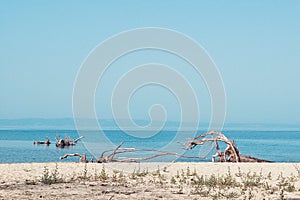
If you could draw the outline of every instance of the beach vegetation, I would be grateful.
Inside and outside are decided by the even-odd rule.
[[[100,181],[104,181],[103,182],[108,180],[109,178],[109,176],[106,172],[104,165],[103,165],[101,170],[99,178],[100,178]]]
[[[272,173],[270,171],[267,176],[268,179],[271,180],[272,180]]]
[[[279,198],[280,200],[284,200],[285,198],[283,197],[285,197],[283,188],[281,191],[280,189]]]
[[[294,166],[298,174],[298,178],[300,179],[300,166],[296,164]]]
[[[176,179],[172,176],[171,180],[170,181],[171,184],[176,184]]]
[[[87,164],[85,163],[82,173],[78,178],[85,180],[88,180],[90,177],[89,178],[88,173]]]
[[[192,176],[189,166],[187,168],[186,176],[189,176],[187,177]]]
[[[176,173],[176,178],[179,178],[180,177],[178,169]]]
[[[167,172],[167,168],[166,165],[163,169],[163,172],[167,173],[168,171]]]
[[[113,170],[113,173],[111,177],[111,182],[117,182],[118,180],[117,173],[119,173],[115,170]]]
[[[61,177],[58,171],[58,166],[56,162],[56,166],[54,170],[50,173],[49,169],[45,166],[44,165],[44,170],[42,176],[40,180],[41,183],[50,185],[52,184],[59,183],[63,183],[64,181],[62,177],[62,175]]]

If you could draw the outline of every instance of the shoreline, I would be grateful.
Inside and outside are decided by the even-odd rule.
[[[57,198],[64,199],[149,199],[157,198],[176,199],[211,199],[215,198],[220,199],[240,199],[252,197],[252,199],[280,199],[280,197],[289,198],[300,198],[300,163],[237,163],[183,162],[170,163],[160,162],[126,163],[86,163],[64,162],[62,163],[51,162],[47,163],[0,163],[0,191],[1,189],[0,199],[53,199]]]

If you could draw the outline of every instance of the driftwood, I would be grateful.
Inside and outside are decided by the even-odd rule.
[[[47,141],[33,141],[33,144],[38,144],[36,145],[42,144],[46,144],[47,146],[51,144],[49,137],[47,135],[46,140]]]
[[[183,145],[188,149],[192,149],[198,145],[202,145],[208,142],[214,142],[216,146],[216,152],[212,157],[212,162],[216,162],[216,158],[218,162],[271,162],[269,161],[260,159],[249,156],[245,156],[241,154],[240,153],[234,141],[235,140],[229,140],[226,136],[219,132],[214,131],[210,131],[210,132],[200,135],[192,139]],[[224,151],[221,151],[219,146],[219,142],[224,142],[227,146]]]
[[[269,161],[256,158],[249,156],[245,156],[240,153],[238,148],[233,140],[229,140],[226,136],[219,132],[214,131],[210,131],[210,132],[200,135],[194,138],[183,144],[186,150],[190,150],[199,145],[202,145],[209,142],[214,143],[216,148],[216,153],[212,157],[212,162],[217,162],[215,161],[222,162],[269,162]],[[99,163],[118,162],[138,162],[148,160],[159,157],[168,155],[172,155],[177,157],[186,158],[190,158],[205,159],[205,157],[197,156],[188,156],[174,152],[170,152],[153,149],[147,149],[125,148],[121,148],[124,142],[121,142],[116,148],[103,151],[101,155],[97,158],[95,162]],[[134,152],[151,152],[154,154],[146,157],[130,158],[121,158],[117,156],[120,154],[131,153]],[[73,154],[67,154],[59,158],[64,159],[70,157],[76,156],[80,158],[80,162],[88,162],[85,154],[83,155],[77,153]],[[224,143],[228,146],[222,152],[220,148],[219,141]],[[94,162],[94,157],[93,157],[91,162]],[[73,141],[78,141],[80,138],[77,139]]]
[[[79,140],[83,138],[84,138],[84,136],[80,136],[80,137],[74,140],[68,136],[65,137],[65,139],[59,139],[59,137],[57,134],[55,138],[56,140],[56,147],[63,148],[67,146],[71,146],[76,145]]]
[[[63,156],[60,157],[60,159],[64,159],[68,157],[73,157],[74,156],[79,157],[79,162],[82,162],[87,163],[88,162],[85,154],[82,155],[77,153],[73,153],[75,154],[67,154]]]
[[[173,152],[170,152],[152,149],[146,149],[126,148],[122,148],[120,147],[124,144],[122,142],[114,149],[105,150],[96,160],[95,162],[98,163],[118,162],[138,162],[152,159],[158,157],[169,155],[171,155],[184,158],[198,158],[203,159],[203,157],[195,156],[187,156]],[[155,154],[147,157],[131,158],[120,158],[115,155],[126,153],[131,153],[133,152],[152,152],[157,154]],[[77,156],[80,157],[80,162],[88,162],[85,156],[85,161],[83,158],[82,160],[82,155],[78,154],[67,154],[65,155],[60,157],[60,159],[62,159],[73,156]],[[111,153],[109,155],[105,156],[107,153]],[[93,158],[92,161],[93,163]]]

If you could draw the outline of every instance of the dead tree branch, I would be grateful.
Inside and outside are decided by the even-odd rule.
[[[244,156],[239,152],[238,148],[233,140],[229,140],[225,135],[219,132],[215,131],[210,131],[210,132],[203,134],[200,135],[183,144],[186,148],[187,149],[192,149],[198,145],[202,145],[208,142],[214,142],[216,145],[216,152],[212,157],[212,161],[215,162],[215,158],[217,158],[219,163],[220,162],[270,162],[265,160],[255,158],[248,156]],[[226,144],[227,146],[223,152],[220,149],[218,142],[222,142]]]
[[[168,155],[172,155],[177,157],[188,158],[192,158],[203,159],[203,157],[195,156],[188,156],[184,155],[174,152],[170,152],[153,149],[146,149],[126,148],[122,148],[120,147],[124,144],[123,143],[122,141],[116,148],[103,151],[102,153],[96,160],[97,163],[119,162],[138,162],[148,160],[159,157]],[[116,155],[121,154],[127,153],[131,153],[134,152],[151,152],[158,153],[153,155],[145,157],[131,158],[117,158]],[[77,156],[81,158],[83,156],[79,154],[67,154],[59,158],[63,159],[72,156]],[[108,153],[111,153],[107,156],[104,155]],[[86,162],[86,157],[85,160]]]
[[[238,148],[233,140],[229,140],[225,135],[220,132],[214,131],[209,132],[188,140],[186,143],[182,144],[186,150],[190,150],[194,148],[199,145],[203,145],[206,143],[210,142],[215,144],[216,153],[212,157],[212,162],[218,161],[219,162],[270,162],[268,161],[248,156],[244,156],[240,153]],[[101,154],[96,160],[97,163],[120,162],[139,162],[156,158],[158,157],[170,155],[183,158],[190,158],[203,159],[206,157],[196,156],[188,156],[174,152],[170,152],[153,149],[149,149],[143,148],[139,149],[133,148],[121,148],[124,143],[122,141],[116,148],[103,151]],[[124,157],[126,158],[116,157],[120,154],[125,154],[132,153],[135,152],[152,152],[154,155],[143,157]],[[88,162],[85,155],[75,154],[67,154],[59,158],[64,159],[71,156],[76,156],[80,158],[80,162]],[[77,139],[73,140],[68,137],[65,139],[68,143],[70,145],[74,144],[83,137],[82,136]],[[220,141],[221,142],[226,144],[226,148],[222,152],[219,145]],[[57,136],[56,141],[62,142]],[[94,162],[94,157],[91,161]]]
[[[74,157],[75,156],[80,158],[80,160],[78,161],[86,163],[88,162],[85,154],[82,155],[77,153],[73,153],[75,154],[65,154],[65,155],[60,157],[61,160],[69,157]]]

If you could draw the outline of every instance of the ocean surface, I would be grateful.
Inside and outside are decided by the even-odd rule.
[[[184,132],[170,131],[162,131],[157,134],[150,137],[142,138],[126,134],[122,131],[118,130],[111,130],[103,131],[105,137],[98,137],[99,133],[93,131],[79,132],[86,137],[75,146],[61,149],[55,147],[55,135],[59,135],[62,138],[67,135],[73,138],[79,137],[79,133],[75,130],[16,130],[11,129],[7,130],[0,130],[0,163],[43,162],[71,162],[78,161],[78,158],[71,158],[60,160],[59,157],[68,153],[75,153],[86,154],[89,160],[93,156],[97,157],[106,149],[119,144],[122,140],[124,143],[123,147],[137,148],[162,149],[166,146],[172,143],[171,147],[167,149],[177,152],[182,151],[182,147],[178,142],[184,143],[187,136],[190,135],[188,131]],[[234,139],[240,151],[243,155],[247,155],[276,162],[300,162],[300,131],[295,130],[291,131],[282,131],[266,130],[262,131],[256,130],[230,130],[222,132],[230,139]],[[193,161],[206,162],[211,160],[210,156],[214,151],[207,154],[210,149],[206,148],[206,153],[201,153],[201,149],[194,149],[185,153],[188,155],[205,155],[207,158],[197,159],[185,159],[181,158],[176,161]],[[34,145],[32,141],[45,141],[46,136],[50,137],[52,143],[48,146],[44,145]],[[175,158],[166,159],[165,157],[160,157],[152,161],[171,161]],[[148,154],[136,153],[131,155],[135,157],[152,155]],[[205,133],[202,130],[196,134]]]

